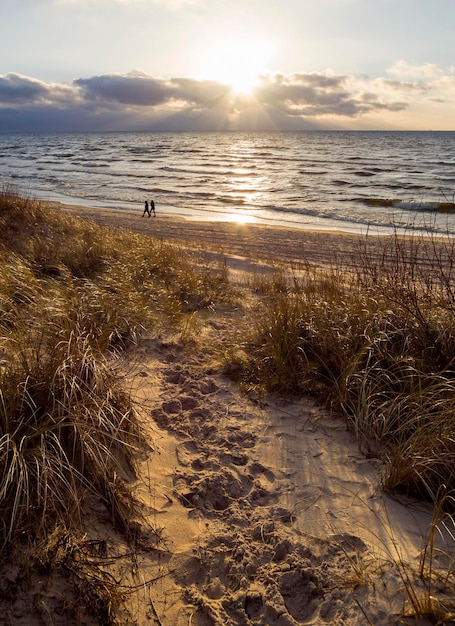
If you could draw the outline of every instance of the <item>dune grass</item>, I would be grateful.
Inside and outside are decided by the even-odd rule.
[[[106,506],[116,527],[127,533],[137,511],[128,488],[129,479],[134,475],[135,459],[142,445],[140,426],[131,400],[115,370],[115,358],[118,352],[146,328],[158,331],[165,324],[176,323],[184,313],[206,307],[226,292],[225,277],[196,271],[182,250],[147,237],[112,230],[50,210],[14,189],[5,188],[0,194],[0,550],[14,546],[18,539],[42,537],[52,532],[56,525],[75,529],[83,527],[84,501],[93,495]]]
[[[244,384],[287,393],[308,393],[322,399],[336,411],[344,414],[355,431],[361,448],[365,453],[378,456],[387,463],[383,481],[386,489],[401,490],[433,500],[442,484],[450,492],[455,492],[455,245],[450,239],[443,240],[411,234],[405,238],[394,236],[383,239],[381,253],[372,253],[366,236],[362,241],[350,269],[334,267],[324,272],[308,271],[287,281],[287,288],[283,290],[283,280],[272,279],[277,287],[269,290],[255,314],[252,333],[246,344],[247,359],[244,370]]]
[[[144,331],[192,319],[192,314],[230,296],[225,272],[198,271],[185,251],[152,238],[110,229],[54,211],[8,187],[0,192],[0,550],[5,553],[26,542],[49,546],[48,538],[61,547],[61,539],[83,530],[85,502],[92,497],[103,503],[114,525],[127,536],[134,533],[134,521],[139,514],[129,488],[137,456],[143,444],[139,421],[130,398],[116,372],[115,361],[119,352]],[[261,303],[251,312],[252,332],[242,346],[242,360],[231,370],[241,376],[242,384],[288,394],[312,394],[346,417],[356,434],[362,451],[385,460],[384,487],[422,496],[435,501],[435,530],[440,520],[453,515],[455,486],[455,250],[453,242],[415,236],[403,237],[384,238],[382,252],[373,254],[365,237],[350,268],[333,267],[324,272],[276,273],[270,280],[259,278],[251,284]],[[421,580],[430,581],[426,593],[416,595],[414,582],[404,576],[415,616],[437,615],[440,607],[434,600],[433,536],[426,541],[431,550],[422,561]],[[104,601],[106,606],[113,601],[109,591]]]
[[[113,531],[120,532],[134,554],[138,545],[150,549],[159,545],[161,531],[148,527],[132,491],[138,456],[146,446],[134,405],[117,367],[119,353],[145,331],[156,332],[178,329],[189,315],[231,296],[224,271],[198,269],[184,250],[152,238],[102,227],[51,209],[11,187],[0,189],[0,554],[16,563],[14,582],[7,578],[0,580],[0,594],[11,602],[21,602],[18,592],[35,583],[33,619],[47,624],[55,610],[71,623],[85,623],[122,624],[129,619],[124,602],[127,591],[110,572],[120,557],[105,550],[105,541],[87,536],[87,516],[93,504],[110,520]],[[43,576],[51,586],[51,577],[64,578],[68,587],[62,607],[42,587]]]
[[[433,519],[424,542],[419,568],[404,561],[399,554],[391,557],[402,582],[405,599],[402,616],[438,624],[452,623],[455,616],[454,555],[437,547],[439,535],[454,539],[455,481],[455,243],[450,239],[438,240],[429,236],[411,234],[404,238],[397,235],[383,240],[380,252],[369,244],[368,236],[362,240],[349,268],[333,267],[323,272],[308,269],[299,275],[282,272],[255,287],[261,302],[252,316],[250,333],[242,347],[242,357],[236,371],[242,385],[290,395],[310,394],[344,417],[356,435],[361,452],[384,461],[382,481],[384,489],[408,494],[431,501],[433,505]]]

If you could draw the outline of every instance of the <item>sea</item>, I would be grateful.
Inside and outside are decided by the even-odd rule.
[[[97,208],[124,209],[134,212],[142,211],[145,200],[155,199],[157,215],[177,216],[192,220],[247,222],[310,229],[384,233],[404,229],[428,230],[449,235],[455,234],[455,132],[344,131],[244,132],[124,132],[0,134],[0,185],[17,189],[36,198]]]

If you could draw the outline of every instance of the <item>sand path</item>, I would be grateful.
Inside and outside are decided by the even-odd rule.
[[[158,579],[134,606],[141,624],[210,626],[228,625],[294,626],[298,624],[331,624],[353,626],[396,624],[403,607],[402,585],[393,561],[403,559],[415,567],[431,515],[429,508],[406,499],[398,502],[385,496],[378,487],[382,465],[361,455],[345,424],[305,398],[288,404],[272,397],[266,401],[243,394],[221,371],[216,347],[239,327],[239,310],[216,312],[209,319],[201,320],[194,334],[212,349],[202,351],[199,344],[145,337],[129,357],[128,383],[139,405],[154,451],[142,465],[138,493],[149,509],[149,521],[163,531],[166,549],[159,559],[144,557],[141,572],[144,580]]]

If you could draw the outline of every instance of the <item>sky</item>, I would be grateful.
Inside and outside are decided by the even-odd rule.
[[[1,0],[0,77],[0,132],[72,131],[294,130],[321,129],[371,130],[455,130],[455,0]]]

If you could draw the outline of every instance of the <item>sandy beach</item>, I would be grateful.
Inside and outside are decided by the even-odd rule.
[[[95,209],[79,206],[50,203],[75,215],[90,219],[97,223],[127,229],[154,236],[192,248],[199,247],[218,253],[261,261],[279,263],[295,269],[309,263],[314,266],[324,266],[338,262],[344,265],[351,263],[356,253],[361,235],[342,232],[323,231],[266,226],[254,224],[241,224],[234,222],[216,222],[187,220],[182,218],[159,215],[159,208],[157,218],[142,218],[142,211],[135,212],[118,209]]]
[[[243,326],[254,301],[245,295],[243,306],[222,308],[192,319],[186,337],[149,333],[121,358],[126,385],[133,396],[147,434],[150,452],[142,461],[135,493],[143,503],[151,526],[160,530],[161,546],[157,552],[138,555],[136,581],[149,581],[128,598],[135,623],[168,626],[285,626],[330,624],[348,626],[383,625],[416,622],[399,621],[408,608],[403,588],[403,571],[417,566],[432,514],[430,506],[402,497],[396,499],[381,492],[381,463],[362,455],[344,420],[306,398],[291,400],[243,393],[225,374],[219,356]],[[107,225],[145,233],[226,259],[232,281],[242,283],[241,275],[269,268],[272,261],[296,268],[308,263],[320,266],[336,261],[350,264],[359,239],[352,235],[218,223],[200,223],[168,218],[141,218],[141,214],[64,206],[64,210]]]

